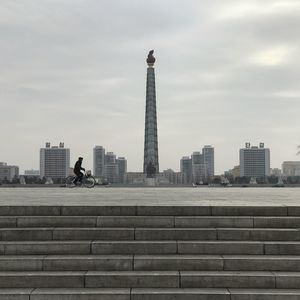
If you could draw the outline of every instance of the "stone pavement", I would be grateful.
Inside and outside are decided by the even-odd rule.
[[[166,205],[181,206],[280,206],[300,206],[300,188],[210,188],[208,187],[198,188],[102,188],[87,189],[85,188],[75,188],[71,189],[65,188],[27,188],[0,188],[0,205],[58,205],[62,206],[67,205],[73,205],[102,206],[108,205],[112,206],[117,205],[128,206],[132,205],[151,206],[155,205],[162,206]]]

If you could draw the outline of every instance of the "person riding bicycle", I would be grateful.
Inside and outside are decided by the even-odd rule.
[[[81,167],[83,158],[81,157],[79,157],[77,162],[75,164],[74,168],[74,172],[76,175],[76,177],[74,181],[73,182],[76,186],[77,182],[81,184],[82,183],[83,173],[82,174],[81,170],[85,171],[85,169]]]

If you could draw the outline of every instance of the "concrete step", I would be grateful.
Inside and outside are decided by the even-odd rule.
[[[0,215],[3,216],[80,216],[300,216],[300,207],[274,206],[194,206],[196,205],[184,206],[180,205],[176,206],[128,206],[115,205],[105,206],[66,206],[58,205],[46,206],[48,205],[38,206],[34,205],[30,206],[12,206],[2,205],[0,208]]]
[[[0,237],[2,241],[28,241],[63,240],[91,240],[95,239],[102,240],[112,240],[116,239],[121,240],[134,240],[134,228],[2,228],[0,231]]]
[[[228,289],[231,297],[230,300],[299,300],[300,298],[300,289],[230,289],[232,288]]]
[[[41,228],[0,228],[0,237],[2,241],[25,241],[66,240],[232,240],[277,241],[300,241],[300,229],[262,228],[176,228],[114,228]]]
[[[47,256],[39,255],[13,256],[5,255],[0,257],[0,271],[81,271],[98,270],[105,271],[109,270],[124,271],[129,271],[133,269],[133,255],[60,255],[49,255]]]
[[[178,254],[253,254],[264,254],[264,246],[267,242],[261,241],[213,241],[205,240],[199,241],[191,240],[185,241],[181,240],[175,241],[176,240],[158,241],[151,240],[145,241],[136,241],[94,241],[92,244],[92,253],[95,254]],[[278,247],[279,254],[284,254],[284,250],[289,251],[290,242],[286,242],[282,246],[281,242],[270,243],[270,254],[276,255],[277,245]],[[295,249],[297,246],[299,250],[298,255],[300,255],[300,242],[291,242]]]
[[[38,288],[33,291],[30,295],[30,300],[71,300],[69,299],[76,300],[131,300],[130,295],[131,297],[131,292],[130,288],[121,289],[121,288],[108,289],[86,288],[61,289],[52,289]]]
[[[132,288],[134,289],[124,288],[105,289],[97,288],[60,288],[12,289],[0,289],[0,299],[5,300],[11,299],[18,300],[98,300],[184,300],[300,300],[300,289],[243,289],[201,288],[203,289],[195,288],[182,289],[178,288]]]
[[[31,294],[34,290],[34,288],[22,288],[24,289],[18,288],[0,288],[0,299],[3,300],[30,300],[30,296]]]
[[[50,272],[46,271],[40,272],[0,272],[0,288],[26,288],[33,287],[38,288],[42,287],[47,288],[78,288],[82,287],[93,288],[176,288],[241,288],[289,288],[291,289],[300,287],[300,272],[244,272],[222,271],[181,271],[180,273],[176,271],[100,271],[78,272]]]
[[[262,228],[193,228],[135,228],[135,240],[247,240],[262,241],[266,240],[277,241],[300,241],[300,229]]]
[[[148,271],[156,271],[171,270],[175,271],[182,270],[223,270],[223,259],[221,255],[217,256],[209,255],[135,255],[133,265],[134,270],[141,271],[147,270]]]
[[[178,253],[183,254],[222,254],[226,255],[235,254],[257,254],[280,255],[300,255],[300,241],[248,241],[243,241],[177,241],[178,247]]]
[[[300,285],[300,272],[285,272],[247,271],[180,271],[180,288],[209,288],[207,287],[215,288],[257,288],[272,289],[276,288],[287,289],[297,289]]]
[[[225,254],[223,255],[230,254],[253,254],[260,255],[264,254],[264,248],[265,242],[261,241],[218,241],[194,241],[192,240],[188,241],[184,241],[181,240],[177,241],[178,249],[178,254]],[[300,241],[299,243],[299,250],[300,248]],[[274,254],[276,254],[274,248]]]
[[[187,240],[185,239],[192,240],[217,240],[217,230],[212,228],[155,228],[135,228],[135,240]]]
[[[209,271],[182,271],[178,272],[174,271],[123,271],[119,272],[115,271],[100,272],[96,271],[86,272],[85,279],[85,287],[99,287],[103,288],[120,287],[165,287],[198,288],[299,288],[300,284],[300,272],[263,272]]]
[[[133,271],[182,271],[186,270],[193,271],[252,271],[300,271],[300,256],[279,256],[257,255],[244,255],[240,256],[230,255],[156,255],[61,255],[37,255],[15,256],[5,255],[0,257],[0,271]]]
[[[145,227],[168,228],[185,228],[183,227],[191,228],[195,227],[202,228],[276,228],[300,228],[300,217],[266,217],[244,216],[0,216],[0,228],[12,228],[16,227],[20,228],[27,227]]]
[[[134,255],[134,270],[202,270],[209,271],[207,270],[234,271],[300,271],[300,256],[279,256],[257,255],[244,255],[240,256],[232,255]]]
[[[201,300],[300,300],[300,289],[250,289],[223,289],[219,288],[211,289],[204,288],[200,289],[195,288],[177,289],[149,289],[133,288],[131,292],[131,300]]]
[[[52,272],[48,271],[14,272],[8,271],[6,272],[0,272],[0,288],[26,288],[30,287],[41,288],[61,288],[100,287],[104,288],[141,287],[179,287],[179,272],[164,271],[158,272],[115,271],[104,271],[74,272]]]
[[[85,273],[87,272],[46,272],[42,271],[16,272],[6,271],[8,272],[0,272],[0,288],[28,288],[32,287],[37,288],[41,287],[48,288],[75,288],[84,287]]]
[[[138,254],[191,254],[214,255],[289,255],[300,255],[300,242],[268,241],[211,241],[207,240],[197,241],[193,240],[185,241],[180,240],[158,241],[138,241],[134,240],[130,241],[94,241],[90,240],[82,241],[56,241],[0,241],[0,255],[62,255],[66,254],[70,255],[83,254],[81,255],[96,254],[118,254],[122,255],[127,254],[131,255]]]
[[[177,254],[177,241],[152,241],[154,240],[148,241],[138,241],[93,241],[91,246],[91,250],[93,254]]]
[[[91,254],[91,247],[92,241],[54,241],[0,241],[0,254],[11,255],[49,255],[53,254],[54,255],[67,254],[71,255],[78,254]]]
[[[150,287],[165,288],[174,287],[178,288],[180,285],[180,281],[179,272],[175,271],[121,271],[123,272],[115,271],[107,271],[103,272],[95,271],[88,271],[85,276],[85,287],[93,288],[95,287],[99,288],[103,288],[138,287]]]
[[[279,228],[222,228],[217,230],[217,240],[243,240],[266,241],[300,241],[300,229],[291,229],[287,228],[283,229]]]

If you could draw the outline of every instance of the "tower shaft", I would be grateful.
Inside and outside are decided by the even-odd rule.
[[[144,161],[143,172],[148,174],[148,175],[152,173],[152,175],[159,173],[158,147],[157,123],[156,102],[155,76],[155,73],[153,65],[149,65],[147,69],[146,99],[145,127],[144,146]]]

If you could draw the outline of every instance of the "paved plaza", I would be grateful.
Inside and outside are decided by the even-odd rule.
[[[84,188],[75,188],[71,189],[65,188],[27,188],[0,188],[0,205],[82,205],[93,206],[97,205],[101,206],[108,205],[143,205],[141,206],[150,205],[166,205],[179,206],[183,205],[190,206],[265,206],[300,206],[300,188],[208,188],[210,187],[197,188],[101,188],[88,189]]]

